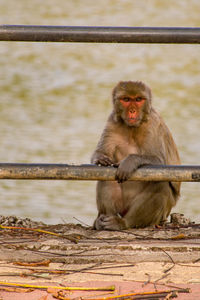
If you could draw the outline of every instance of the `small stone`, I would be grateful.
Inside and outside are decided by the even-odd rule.
[[[191,220],[190,219],[185,217],[183,214],[177,213],[173,213],[170,216],[171,218],[170,222],[175,225],[187,225],[191,224]]]

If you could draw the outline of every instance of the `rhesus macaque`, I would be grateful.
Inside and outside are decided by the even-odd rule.
[[[180,164],[180,161],[177,149],[169,130],[160,116],[152,106],[151,89],[142,82],[135,81],[126,81],[124,82],[119,82],[113,91],[113,111],[109,117],[105,128],[95,151],[92,157],[91,162],[98,165],[107,166],[114,166],[118,167],[116,171],[116,181],[99,181],[97,185],[96,199],[97,201],[98,215],[94,223],[94,228],[98,230],[120,230],[135,227],[144,227],[156,224],[162,224],[168,216],[172,208],[177,202],[180,192],[180,183],[174,182],[127,181],[139,166],[155,164],[164,164],[175,165]]]

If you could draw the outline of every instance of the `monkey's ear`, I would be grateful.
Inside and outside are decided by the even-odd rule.
[[[150,88],[146,85],[145,84],[146,94],[148,101],[146,101],[146,113],[149,114],[151,112],[152,108],[152,92]]]
[[[147,101],[147,112],[150,113],[152,108],[152,98],[149,98],[149,101]]]
[[[118,87],[118,83],[117,86],[115,86],[112,92],[112,97],[113,105],[115,103],[116,99],[116,92]]]
[[[116,102],[117,96],[117,92],[122,89],[123,89],[123,86],[125,82],[121,81],[119,82],[118,83],[114,88],[112,92],[112,96],[113,104]]]
[[[120,122],[121,118],[120,119],[120,114],[116,109],[114,105],[113,113],[112,111],[111,117],[113,121],[113,122],[118,123]]]

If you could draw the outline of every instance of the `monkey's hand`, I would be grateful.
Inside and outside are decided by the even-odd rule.
[[[98,153],[92,161],[94,164],[104,166],[114,166],[114,164],[112,160],[107,156],[101,153]]]
[[[131,154],[128,156],[120,162],[118,169],[117,169],[115,177],[118,182],[121,183],[129,179],[133,173],[139,166],[143,165],[141,162],[141,158],[139,155]]]
[[[96,219],[94,224],[94,228],[98,230],[122,230],[127,228],[126,224],[124,219],[118,216],[114,215],[104,215],[102,214]]]

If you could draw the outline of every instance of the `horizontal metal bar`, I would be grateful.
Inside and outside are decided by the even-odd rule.
[[[81,26],[51,26],[29,25],[0,25],[0,41],[18,41],[41,42],[73,42],[96,43],[163,43],[186,44],[200,44],[200,27],[191,28],[177,27],[103,27]]]
[[[111,181],[115,180],[116,168],[112,167],[107,167],[92,165],[79,165],[57,164],[32,164],[0,163],[0,179],[27,179],[31,180],[35,179],[56,180],[104,180]],[[144,166],[135,171],[130,180],[149,181],[200,181],[200,166],[173,166],[156,165],[152,166]]]

